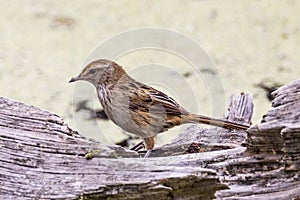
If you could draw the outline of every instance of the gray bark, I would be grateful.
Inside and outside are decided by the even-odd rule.
[[[300,179],[299,175],[300,163],[300,124],[299,120],[300,112],[300,80],[282,87],[275,91],[271,110],[267,112],[260,124],[252,126],[247,132],[241,131],[230,131],[219,128],[201,128],[197,125],[193,125],[175,138],[170,144],[162,146],[152,153],[150,158],[141,158],[137,152],[131,151],[115,145],[106,145],[84,137],[67,126],[59,116],[40,109],[0,97],[0,199],[172,199],[296,199],[300,197]],[[251,94],[240,94],[235,98],[231,95],[229,105],[225,115],[226,119],[246,124],[250,123],[253,107]]]

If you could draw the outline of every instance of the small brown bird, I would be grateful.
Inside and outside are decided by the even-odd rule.
[[[77,77],[72,78],[69,82],[81,80],[87,81],[93,84],[96,88],[99,99],[105,112],[109,119],[124,130],[140,137],[144,140],[144,143],[147,150],[145,157],[149,156],[150,153],[154,146],[154,140],[156,135],[178,125],[188,123],[199,123],[212,125],[229,129],[234,129],[245,130],[249,128],[248,126],[223,120],[215,119],[208,117],[191,113],[186,110],[173,99],[162,92],[155,89],[154,88],[139,82],[130,77],[120,65],[112,61],[103,59],[99,59],[88,64]]]

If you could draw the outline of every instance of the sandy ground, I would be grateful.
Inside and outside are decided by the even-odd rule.
[[[300,70],[300,22],[299,17],[300,1],[277,1],[261,0],[257,1],[217,0],[165,1],[100,1],[96,0],[84,1],[24,1],[12,0],[10,1],[1,1],[0,26],[0,95],[48,110],[61,116],[73,127],[88,137],[92,137],[107,143],[113,143],[127,137],[119,133],[123,132],[110,122],[94,121],[88,120],[89,116],[87,112],[74,112],[77,102],[89,97],[88,106],[95,108],[100,108],[95,96],[94,88],[85,83],[78,83],[74,85],[67,84],[69,79],[80,72],[84,64],[94,50],[106,41],[125,31],[147,27],[156,27],[167,32],[176,31],[185,37],[190,38],[201,47],[212,62],[203,61],[203,66],[198,74],[189,61],[171,52],[154,49],[142,49],[129,51],[125,54],[119,55],[114,58],[134,77],[141,81],[146,82],[165,91],[176,99],[185,107],[194,112],[219,117],[231,93],[248,92],[253,94],[255,108],[253,122],[258,123],[263,115],[270,107],[264,91],[254,85],[262,82],[268,84],[278,83],[283,84],[299,78]],[[211,90],[210,86],[215,81],[206,81],[204,77],[210,74],[223,84],[217,86],[224,94],[223,101],[217,106],[213,99],[219,94],[218,90]],[[161,144],[183,129],[178,128],[158,138],[158,144]],[[187,54],[197,57],[198,53],[191,48],[187,48]],[[127,42],[122,40],[119,47],[115,41],[113,48],[117,51]],[[212,70],[208,67],[211,63],[215,64]],[[184,45],[183,40],[179,39],[178,44]],[[144,38],[144,42],[150,40],[150,38]],[[215,110],[221,105],[221,110]]]

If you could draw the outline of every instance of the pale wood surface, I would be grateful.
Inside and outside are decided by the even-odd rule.
[[[219,128],[201,128],[197,125],[193,125],[177,137],[169,144],[159,148],[147,159],[141,158],[137,153],[115,145],[105,145],[93,140],[87,139],[68,127],[59,116],[46,111],[1,97],[0,104],[0,199],[72,199],[76,198],[91,199],[211,199],[286,199],[299,198],[300,194],[299,160],[300,154],[300,97],[300,81],[296,81],[278,89],[273,93],[275,98],[272,103],[273,107],[263,118],[263,122],[250,128],[247,132],[241,131],[230,131]],[[235,97],[231,96],[229,105],[224,118],[241,123],[250,123],[253,110],[252,96],[248,94],[242,94]],[[187,154],[192,149],[201,153]]]

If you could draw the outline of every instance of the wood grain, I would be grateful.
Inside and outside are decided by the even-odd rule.
[[[299,174],[300,164],[300,108],[300,79],[280,88],[273,93],[274,97],[271,110],[267,112],[260,124],[254,125],[247,131],[229,131],[221,128],[201,127],[197,125],[193,125],[173,139],[171,143],[158,148],[151,155],[152,157],[144,159],[137,152],[131,151],[115,145],[108,145],[83,137],[64,123],[62,118],[49,112],[8,99],[0,97],[0,199],[172,199],[296,199],[300,197],[300,178]],[[246,124],[250,124],[253,111],[252,95],[248,94],[240,94],[235,97],[231,96],[224,118],[228,120]]]

